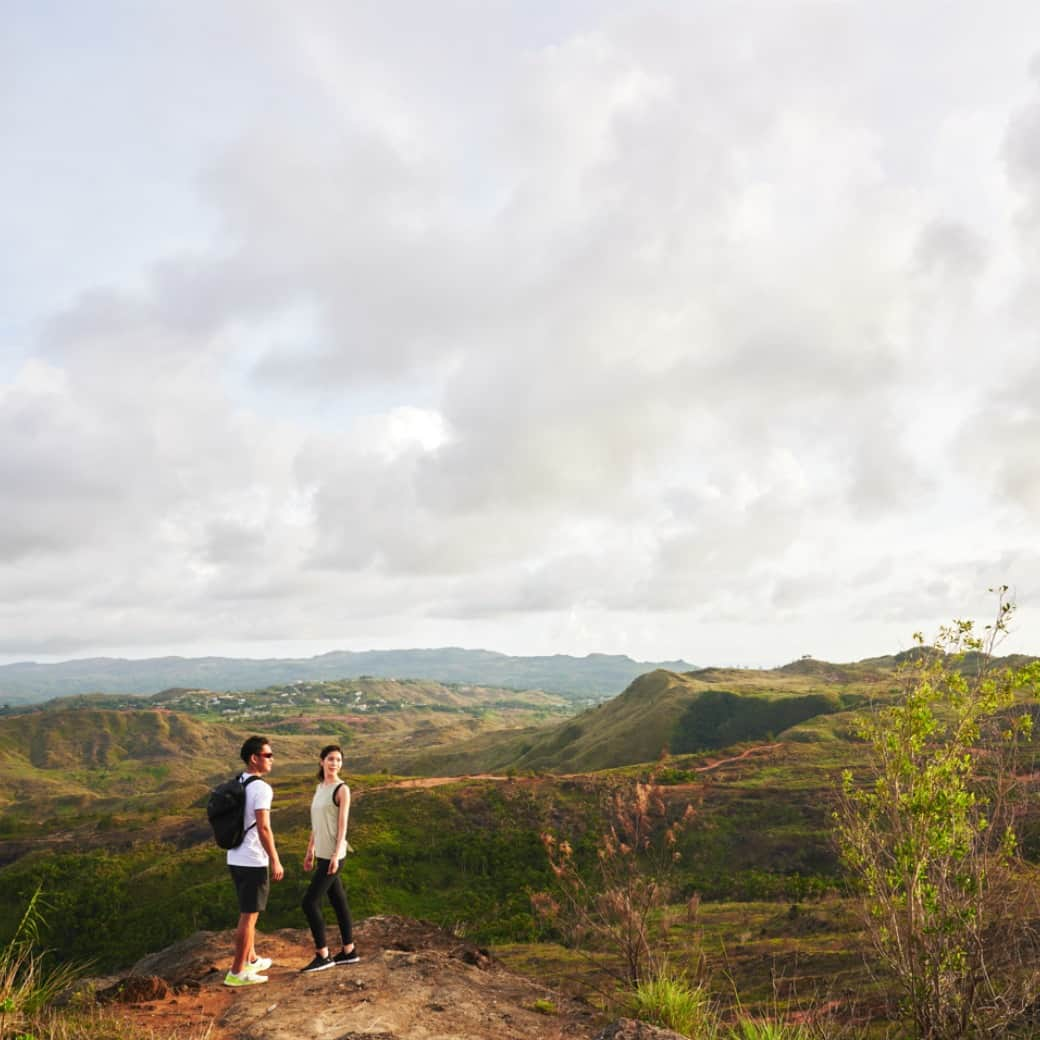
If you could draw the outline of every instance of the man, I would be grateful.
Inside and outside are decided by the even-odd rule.
[[[260,736],[250,736],[241,747],[240,755],[247,768],[238,779],[245,785],[245,835],[241,844],[227,852],[227,861],[236,892],[240,913],[235,939],[235,956],[232,968],[225,978],[225,985],[238,987],[268,982],[268,978],[261,973],[271,966],[270,958],[257,958],[254,945],[257,919],[267,902],[270,880],[281,881],[284,871],[276,850],[270,819],[273,791],[263,778],[273,769],[273,753],[268,740]]]

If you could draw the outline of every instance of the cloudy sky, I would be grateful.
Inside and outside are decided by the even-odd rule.
[[[223,1],[9,0],[0,43],[0,661],[172,653],[267,656],[365,648],[458,645],[524,653],[607,651],[709,664],[778,664],[805,653],[841,661],[897,650],[952,616],[989,617],[992,584],[1012,585],[1020,607],[1010,649],[1040,652],[1040,7],[1032,0],[950,4],[944,0],[601,0]]]

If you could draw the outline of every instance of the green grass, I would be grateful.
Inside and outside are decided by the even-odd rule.
[[[477,941],[501,943],[550,937],[530,910],[530,892],[548,889],[551,879],[538,835],[547,827],[568,835],[579,849],[600,825],[600,799],[609,774],[567,778],[518,778],[501,782],[463,781],[428,789],[386,789],[395,778],[377,774],[349,777],[354,794],[350,835],[358,854],[350,858],[345,877],[355,914],[399,913],[448,925],[462,920]],[[210,842],[202,808],[208,785],[161,780],[153,769],[143,769],[140,781],[153,789],[125,797],[43,799],[37,808],[46,823],[47,840],[24,842],[24,853],[0,870],[0,940],[13,927],[11,898],[25,899],[38,877],[44,879],[48,894],[79,922],[60,938],[63,956],[98,955],[106,966],[122,966],[199,928],[223,929],[234,919],[233,897],[222,855]],[[710,785],[667,787],[665,796],[698,804],[697,820],[681,838],[680,895],[715,900],[779,899],[802,902],[835,889],[839,879],[827,828],[827,776],[821,768],[816,787],[800,790],[754,783],[761,769],[798,770],[795,762],[784,760],[748,760],[710,772]],[[314,782],[310,764],[282,737],[275,784],[273,825],[288,878],[273,887],[266,923],[269,927],[300,927],[299,899],[306,880],[300,867],[309,825],[309,802]],[[28,809],[3,814],[6,831],[0,842],[15,849],[30,835]],[[694,771],[706,760],[701,755],[674,758],[676,770]],[[630,767],[624,773],[637,776],[647,767]]]
[[[868,973],[862,955],[864,940],[845,900],[834,896],[802,907],[768,901],[701,904],[693,921],[687,918],[683,907],[671,908],[675,922],[654,954],[667,962],[676,977],[706,980],[706,991],[725,1020],[777,1021],[812,1012],[835,1000],[847,1005],[849,992],[868,1002],[879,995],[879,982]],[[498,944],[494,951],[507,967],[550,984],[561,985],[572,993],[609,992],[616,952],[603,951],[590,955],[555,944],[543,942]]]
[[[0,1037],[33,1033],[52,1000],[76,978],[80,969],[70,964],[50,965],[39,947],[39,937],[43,923],[41,891],[39,885],[28,898],[11,936],[0,950]]]
[[[714,1001],[704,986],[693,983],[683,975],[663,971],[641,982],[632,992],[629,1003],[632,1015],[644,1021],[670,1029],[696,1040],[714,1040],[718,1033],[718,1015]]]
[[[767,1020],[742,1019],[727,1031],[725,1040],[814,1040],[813,1036],[808,1030],[801,1026],[791,1024],[781,1019],[777,1021]]]

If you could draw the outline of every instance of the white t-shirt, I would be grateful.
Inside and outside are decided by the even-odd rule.
[[[262,779],[257,779],[247,785],[245,792],[246,796],[244,822],[247,829],[243,842],[237,847],[227,851],[227,863],[231,865],[265,867],[269,865],[269,856],[261,844],[255,823],[257,810],[270,810],[273,799],[273,788]],[[251,774],[247,772],[241,774],[241,779],[245,781]]]

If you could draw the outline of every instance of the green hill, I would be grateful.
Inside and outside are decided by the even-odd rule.
[[[891,676],[865,670],[851,677],[784,671],[760,672],[743,670],[707,669],[683,674],[659,669],[639,677],[620,696],[552,726],[504,735],[489,735],[449,749],[410,755],[394,762],[399,770],[416,773],[439,773],[466,765],[469,771],[525,769],[573,772],[591,771],[657,760],[661,753],[682,754],[722,748],[743,742],[771,740],[812,719],[851,710],[891,683]]]
[[[237,750],[249,733],[260,732],[276,740],[280,766],[306,772],[314,766],[320,746],[332,740],[344,746],[350,772],[379,771],[398,753],[456,746],[486,731],[500,733],[572,714],[567,698],[538,691],[523,692],[468,684],[440,684],[429,680],[367,679],[293,682],[244,693],[172,688],[147,698],[124,694],[84,694],[0,712],[0,808],[8,834],[34,818],[179,809],[199,799],[214,779],[238,767]]]
[[[198,798],[210,778],[232,770],[241,735],[225,726],[208,724],[169,712],[154,710],[118,711],[89,708],[74,711],[39,713],[0,718],[0,804],[8,830],[27,818],[40,822],[52,816],[59,818],[100,812],[116,802],[123,808],[144,798],[158,807],[164,800],[176,805]]]

